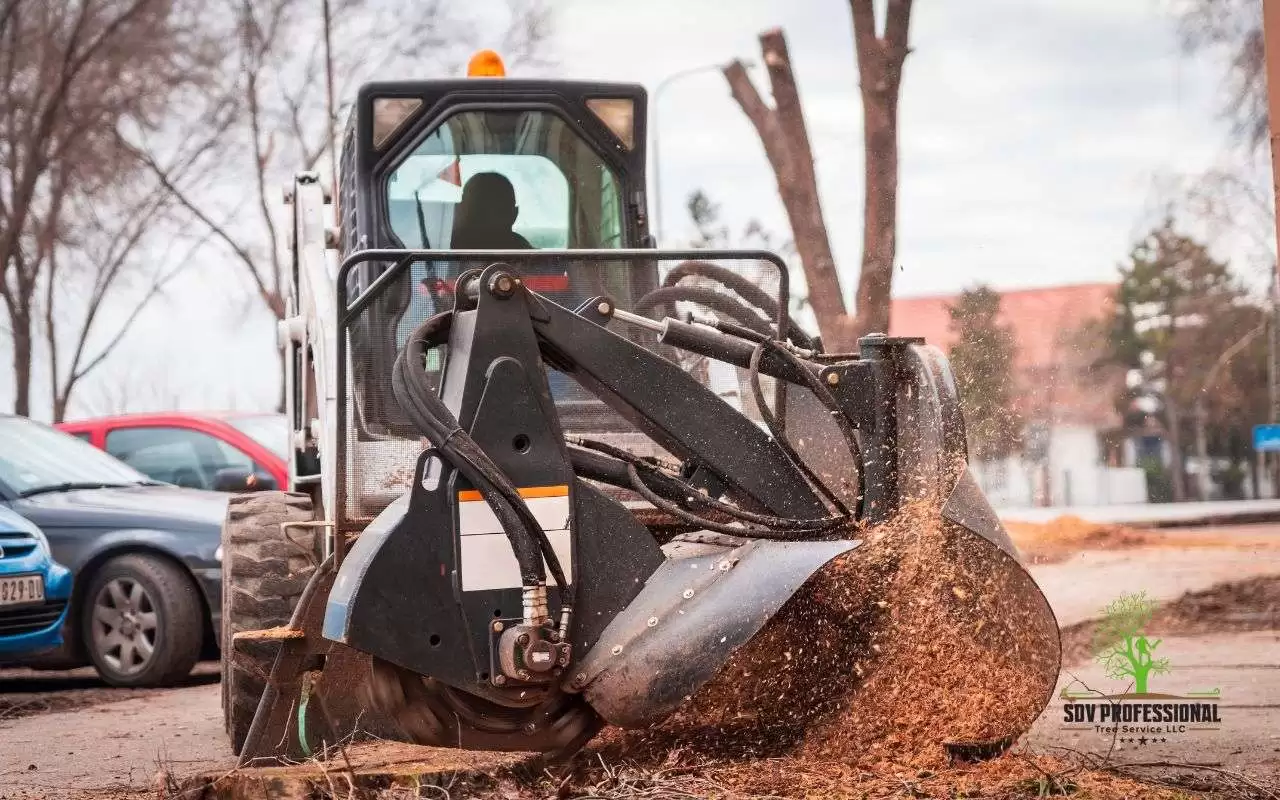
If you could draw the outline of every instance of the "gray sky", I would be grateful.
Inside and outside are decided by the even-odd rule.
[[[1156,0],[925,0],[915,3],[901,109],[901,174],[898,294],[951,292],[980,281],[1006,287],[1109,279],[1136,231],[1155,176],[1165,171],[1192,172],[1208,166],[1223,147],[1222,127],[1214,117],[1215,72],[1180,57],[1171,19]],[[701,2],[655,0],[642,4],[609,4],[610,14],[596,0],[574,0],[566,5],[560,25],[561,57],[571,73],[640,81],[651,87],[677,69],[758,54],[756,32],[777,24],[786,29],[813,143],[827,222],[841,271],[852,283],[860,257],[862,212],[862,133],[850,19],[844,0]],[[758,216],[773,229],[786,232],[786,224],[761,147],[717,72],[708,72],[673,83],[659,97],[666,233],[689,235],[683,200],[693,188],[704,187],[733,219]],[[625,38],[609,34],[614,25],[627,32]],[[763,69],[755,71],[765,94]]]
[[[901,172],[898,295],[949,293],[982,281],[1000,288],[1107,280],[1151,215],[1159,175],[1195,173],[1211,166],[1225,151],[1225,127],[1215,117],[1216,67],[1180,57],[1172,20],[1161,0],[916,0],[901,105]],[[812,138],[827,222],[839,266],[851,291],[860,255],[862,188],[861,118],[850,20],[846,0],[647,0],[559,0],[552,55],[563,77],[640,82],[651,89],[676,70],[758,56],[757,32],[780,24],[786,30]],[[123,394],[134,408],[270,408],[275,402],[278,372],[272,320],[249,297],[238,266],[207,257],[145,316],[75,405],[80,415],[116,409]],[[753,216],[778,233],[790,235],[762,149],[718,72],[710,71],[671,84],[660,97],[665,244],[682,244],[690,234],[684,200],[695,187],[706,190],[736,230]],[[11,388],[0,383],[0,409],[11,405]]]

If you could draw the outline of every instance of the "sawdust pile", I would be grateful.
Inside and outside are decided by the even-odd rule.
[[[1168,636],[1195,636],[1240,631],[1280,630],[1280,576],[1271,575],[1220,584],[1209,588],[1186,593],[1176,599],[1161,605],[1144,629],[1149,635]],[[1064,628],[1062,634],[1064,665],[1070,667],[1093,660],[1097,643],[1098,620],[1089,620]]]
[[[789,758],[752,761],[703,761],[683,751],[674,751],[666,761],[657,764],[612,760],[612,752],[602,752],[600,758],[582,759],[566,774],[544,775],[535,781],[502,781],[493,793],[480,795],[510,800],[540,797],[645,798],[683,798],[708,797],[749,800],[785,797],[808,798],[1020,798],[1072,796],[1101,800],[1185,800],[1188,794],[1052,757],[1019,754],[975,764],[961,764],[941,770],[903,768],[870,770],[846,764]]]
[[[822,568],[729,664],[656,733],[633,734],[629,745],[638,753],[657,755],[673,746],[692,747],[699,752],[737,757],[796,757],[808,764],[826,763],[845,767],[896,764],[922,768],[945,765],[949,743],[967,743],[961,754],[999,752],[1032,723],[1049,700],[1058,674],[1059,644],[1056,622],[1037,587],[1019,566],[991,542],[941,519],[935,510],[917,506],[904,512],[894,523],[861,533],[864,544]]]
[[[1066,560],[1084,550],[1115,550],[1151,546],[1160,543],[1161,534],[1119,525],[1093,523],[1072,515],[1063,515],[1043,524],[1019,522],[1005,522],[1006,529],[1021,553],[1032,563],[1047,563]]]
[[[1146,627],[1153,633],[1164,635],[1200,635],[1233,631],[1280,630],[1280,576],[1269,575],[1216,585],[1207,589],[1185,593],[1176,600],[1161,607]]]

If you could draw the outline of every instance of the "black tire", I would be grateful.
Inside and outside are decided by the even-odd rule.
[[[200,656],[204,632],[204,607],[197,588],[191,578],[180,565],[159,556],[134,553],[111,558],[92,575],[80,613],[80,633],[86,652],[101,678],[111,685],[125,687],[160,686],[172,684],[186,677]]]
[[[287,625],[302,593],[319,563],[321,530],[308,527],[292,527],[284,532],[280,523],[312,521],[313,503],[309,495],[272,491],[231,496],[222,533],[222,618],[221,627],[222,673],[222,701],[225,727],[236,755],[240,753],[265,686],[274,659],[274,649],[259,645],[235,649],[231,641],[235,632],[266,629]]]

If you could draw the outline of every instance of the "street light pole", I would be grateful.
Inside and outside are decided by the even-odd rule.
[[[327,118],[326,131],[330,159],[331,179],[331,196],[336,207],[338,196],[338,157],[337,152],[338,144],[336,130],[337,119],[334,95],[334,69],[331,48],[331,13],[330,0],[322,0],[322,7],[326,86],[326,112]]]
[[[663,225],[662,206],[659,113],[660,98],[663,91],[673,83],[681,79],[706,72],[722,70],[725,65],[719,64],[706,64],[678,71],[667,76],[656,85],[649,106],[649,116],[652,141],[650,162],[652,166],[654,194],[654,212],[651,228],[655,241],[661,246],[661,230]],[[751,61],[743,61],[744,65],[753,66]]]

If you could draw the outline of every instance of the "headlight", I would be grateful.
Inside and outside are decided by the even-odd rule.
[[[216,549],[214,555],[215,560],[221,563],[223,558],[223,548],[220,544]]]

